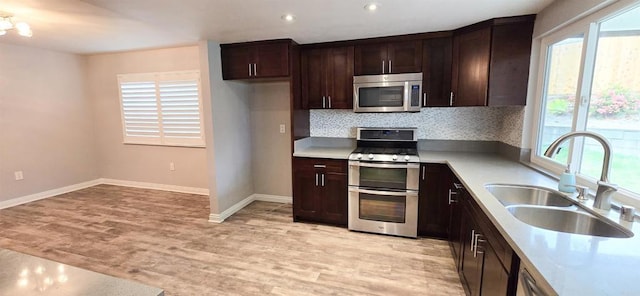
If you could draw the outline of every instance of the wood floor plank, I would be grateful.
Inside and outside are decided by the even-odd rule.
[[[354,232],[338,227],[292,222],[291,205],[255,201],[221,224],[208,223],[209,201],[205,196],[106,185],[99,185],[93,187],[6,209],[0,210],[0,247],[163,288],[167,295],[464,295],[446,242],[428,239],[411,239]]]

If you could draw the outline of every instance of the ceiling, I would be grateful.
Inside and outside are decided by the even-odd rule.
[[[4,42],[44,48],[73,53],[86,54],[174,46],[194,43],[206,39],[223,43],[283,38],[291,38],[301,44],[444,30],[449,30],[494,17],[535,14],[554,0],[318,0],[1,0],[0,11],[12,13],[17,21],[27,21],[34,31],[32,38],[24,38],[12,32],[0,37],[0,42]],[[295,14],[296,20],[290,24],[280,18],[287,13]],[[379,4],[380,8],[372,13],[363,7],[371,2]]]

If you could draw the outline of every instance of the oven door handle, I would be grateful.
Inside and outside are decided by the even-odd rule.
[[[399,191],[401,192],[395,191],[390,191],[370,190],[351,187],[349,189],[350,192],[358,193],[362,193],[376,195],[400,196],[417,196],[419,192],[415,191]]]
[[[375,163],[371,163],[355,161],[350,161],[349,164],[350,166],[359,167],[383,168],[389,168],[394,169],[392,168],[403,169],[407,168],[412,169],[419,169],[419,164],[412,163],[396,164]]]

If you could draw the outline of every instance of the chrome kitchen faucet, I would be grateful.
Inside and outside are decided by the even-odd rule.
[[[550,145],[544,153],[545,156],[551,158],[556,152],[561,144],[568,139],[575,137],[581,136],[593,138],[601,144],[604,150],[604,154],[603,165],[600,179],[597,183],[598,186],[594,200],[594,207],[603,210],[610,210],[611,206],[611,198],[613,193],[617,191],[618,187],[617,185],[609,183],[609,176],[611,156],[611,145],[605,137],[597,133],[585,131],[577,131],[573,132],[570,132],[561,136],[553,142]]]

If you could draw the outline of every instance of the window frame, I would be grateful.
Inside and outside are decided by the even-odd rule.
[[[546,86],[546,80],[548,68],[549,47],[558,42],[584,32],[584,38],[578,82],[576,89],[576,105],[574,111],[574,116],[571,126],[571,131],[586,130],[587,113],[589,108],[589,101],[595,65],[595,60],[597,53],[599,27],[601,23],[640,6],[637,1],[624,1],[624,0],[601,9],[575,22],[558,29],[537,39],[539,43],[538,69],[535,84],[533,114],[533,121],[531,137],[532,146],[530,160],[532,164],[556,175],[560,174],[565,170],[565,165],[543,156],[544,151],[539,151],[544,113]],[[569,151],[568,162],[574,164],[579,164],[583,150],[584,137],[576,137],[569,141]],[[636,192],[620,187],[614,196],[618,200],[640,205],[640,192]],[[579,184],[588,186],[592,189],[596,189],[599,176],[592,176],[581,174],[576,171],[576,179]]]
[[[187,71],[158,72],[142,73],[117,74],[117,79],[119,98],[123,144],[142,145],[167,146],[202,148],[206,147],[205,142],[204,119],[201,76],[199,70],[191,70]],[[162,82],[177,82],[180,81],[192,81],[196,83],[197,87],[199,127],[199,138],[173,137],[166,137],[164,127],[162,124],[162,115],[163,117],[162,102],[160,92],[160,86]],[[125,113],[123,103],[122,83],[141,82],[151,82],[153,81],[155,85],[155,97],[156,101],[159,133],[158,137],[144,137],[127,135],[125,119]]]

